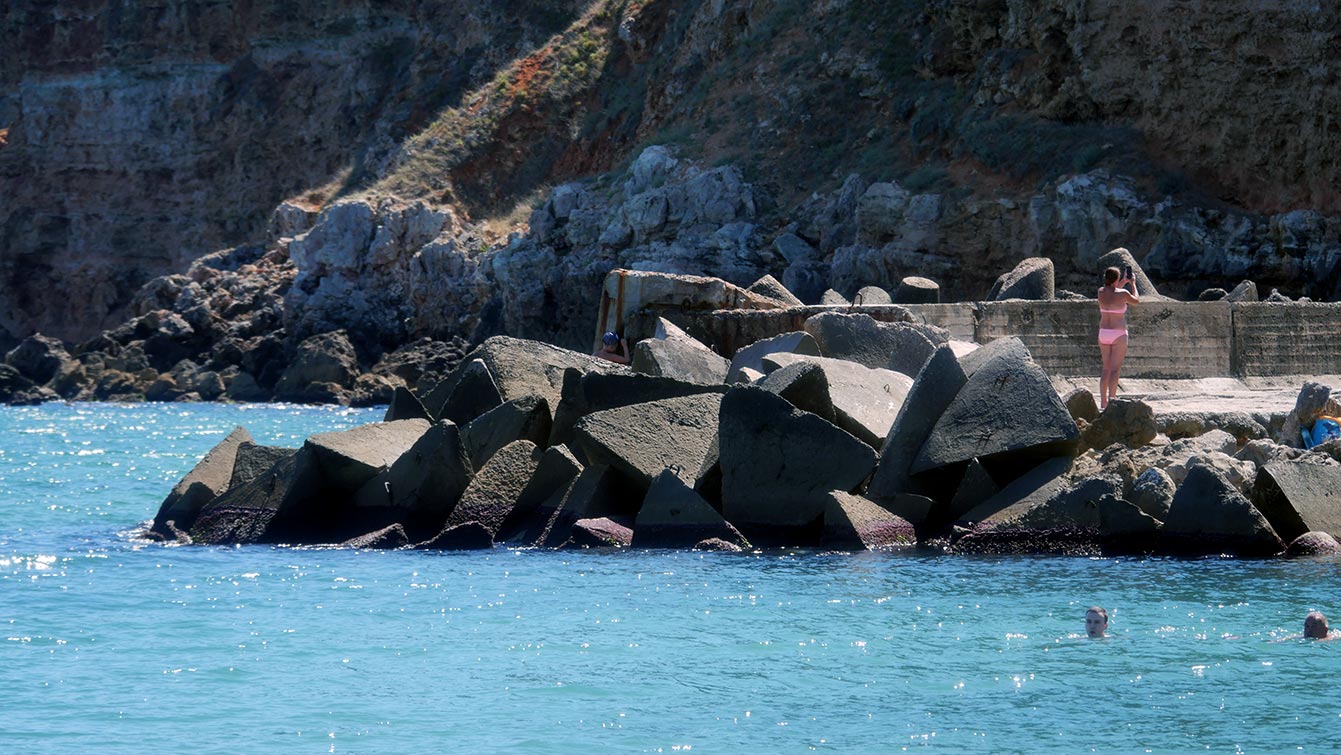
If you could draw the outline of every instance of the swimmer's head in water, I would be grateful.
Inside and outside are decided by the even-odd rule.
[[[1105,637],[1108,624],[1108,615],[1105,609],[1098,606],[1094,606],[1087,610],[1085,618],[1085,624],[1087,635],[1092,638]]]
[[[1304,637],[1311,639],[1323,639],[1327,637],[1329,633],[1328,619],[1319,611],[1309,612],[1305,619],[1304,626]]]
[[[602,342],[605,346],[609,347],[618,345],[620,338],[614,331],[607,331],[602,338]]]

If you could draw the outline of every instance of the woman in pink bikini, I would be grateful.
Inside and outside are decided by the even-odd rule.
[[[1130,271],[1120,271],[1117,267],[1108,267],[1104,273],[1104,286],[1098,290],[1100,317],[1098,340],[1102,358],[1102,371],[1100,383],[1100,411],[1104,410],[1116,393],[1120,371],[1127,350],[1128,340],[1125,317],[1127,305],[1139,303]],[[1130,292],[1125,286],[1132,283]]]

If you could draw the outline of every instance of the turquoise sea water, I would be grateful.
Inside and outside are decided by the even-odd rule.
[[[498,551],[451,554],[310,549],[167,547],[132,538],[174,482],[237,423],[263,443],[296,445],[308,434],[380,418],[379,411],[207,405],[53,405],[0,411],[0,752],[346,752],[533,752],[537,753],[744,752],[1335,752],[1341,745],[1341,699],[1333,692],[1341,667],[1341,644],[1290,640],[1311,608],[1341,619],[1341,566],[1332,561],[992,558],[878,554]],[[1113,638],[1083,639],[1083,611],[1094,602],[1111,608]]]

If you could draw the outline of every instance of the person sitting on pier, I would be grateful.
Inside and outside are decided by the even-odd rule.
[[[1098,294],[1100,317],[1098,340],[1102,358],[1102,372],[1100,382],[1100,411],[1105,410],[1109,402],[1116,394],[1120,371],[1127,351],[1128,337],[1125,314],[1128,305],[1139,303],[1129,267],[1125,272],[1115,267],[1108,267],[1104,273],[1104,286],[1099,289]],[[1131,290],[1126,289],[1125,285],[1130,285]]]
[[[1088,638],[1105,638],[1109,621],[1107,612],[1103,607],[1097,606],[1093,606],[1087,610],[1085,617],[1085,626]]]
[[[604,334],[602,338],[602,345],[591,355],[621,364],[630,364],[627,342],[612,330]]]

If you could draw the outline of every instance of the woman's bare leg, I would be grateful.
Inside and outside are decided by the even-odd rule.
[[[1111,370],[1112,356],[1113,348],[1111,344],[1100,344],[1099,346],[1101,353],[1102,363],[1100,385],[1099,407],[1101,411],[1106,408],[1109,392],[1109,378]]]
[[[1116,396],[1120,373],[1128,346],[1128,337],[1124,334],[1112,344],[1110,357],[1111,373],[1109,380],[1109,402]]]

